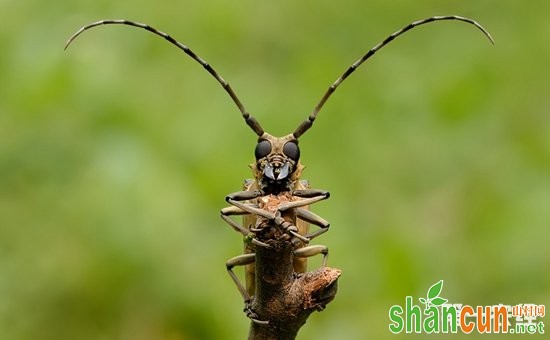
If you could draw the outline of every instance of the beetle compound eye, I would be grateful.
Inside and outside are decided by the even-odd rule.
[[[265,157],[271,153],[271,144],[270,142],[266,140],[261,140],[257,145],[255,149],[255,156],[257,160],[258,160]]]
[[[298,145],[294,142],[291,141],[286,143],[283,147],[283,152],[286,156],[295,161],[299,160],[300,153]]]

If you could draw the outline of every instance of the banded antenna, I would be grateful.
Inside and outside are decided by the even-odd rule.
[[[174,39],[173,37],[146,24],[131,21],[122,19],[123,20],[103,20],[92,23],[82,27],[69,38],[65,46],[65,51],[73,41],[81,34],[85,31],[94,27],[104,25],[115,24],[128,25],[144,29],[157,35],[162,37],[172,44],[174,45],[200,64],[217,80],[232,99],[237,106],[241,113],[243,118],[247,124],[258,136],[262,136],[264,134],[264,130],[256,119],[247,112],[244,106],[228,82],[224,80],[210,64],[193,52],[190,48]]]
[[[132,26],[144,29],[164,38],[169,42],[177,47],[200,64],[217,80],[229,95],[240,111],[244,120],[251,129],[259,136],[263,135],[264,131],[259,122],[247,112],[244,106],[228,82],[224,80],[218,72],[214,68],[185,45],[179,42],[169,35],[149,25],[122,19],[120,20],[101,20],[82,27],[68,39],[65,49],[80,35],[87,30],[97,26],[113,24],[119,24]],[[293,133],[294,137],[298,138],[311,128],[319,112],[328,99],[341,83],[364,62],[379,50],[400,35],[418,26],[435,21],[452,20],[462,21],[474,25],[494,44],[494,40],[486,29],[474,20],[459,16],[451,15],[453,16],[435,16],[413,22],[393,33],[380,43],[371,49],[363,56],[354,63],[330,86],[312,112],[296,129]]]
[[[418,26],[432,22],[446,20],[456,20],[468,23],[476,26],[494,45],[494,41],[490,33],[485,28],[475,21],[471,19],[459,16],[451,15],[453,16],[436,16],[420,20],[413,22],[393,33],[384,40],[372,48],[363,56],[354,63],[330,86],[312,112],[296,129],[293,133],[294,137],[298,138],[308,130],[312,125],[316,118],[318,113],[331,95],[344,80],[352,73],[364,62],[379,50],[393,40],[402,34]]]

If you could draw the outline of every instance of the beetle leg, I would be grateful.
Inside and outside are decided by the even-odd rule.
[[[221,211],[222,214],[227,216],[232,215],[230,216],[244,215],[249,214],[249,213],[235,206],[227,206],[229,207],[222,208]]]
[[[244,310],[243,310],[248,318],[252,320],[251,321],[257,324],[264,325],[269,324],[269,321],[259,320],[257,314],[252,310],[251,305],[250,303],[246,303],[245,306]]]
[[[249,253],[234,257],[230,259],[226,262],[226,268],[230,276],[235,283],[244,300],[245,306],[243,311],[245,312],[246,316],[256,323],[261,324],[267,324],[268,321],[259,320],[257,315],[251,307],[251,298],[246,289],[242,284],[232,269],[236,266],[241,266],[251,264],[255,262],[255,253]]]
[[[224,221],[230,225],[235,231],[240,232],[243,236],[248,237],[251,233],[250,231],[234,221],[222,212],[221,217]]]
[[[320,227],[320,229],[304,236],[310,240],[324,233],[329,229],[330,223],[318,215],[306,209],[301,208],[297,208],[296,211],[297,217],[305,221]]]
[[[250,191],[240,191],[228,194],[226,197],[226,201],[232,200],[243,201],[250,200],[258,197],[263,195],[263,193],[259,190],[254,190]]]
[[[296,217],[304,221],[308,222],[322,228],[314,232],[306,235],[301,235],[291,228],[287,228],[288,232],[301,241],[307,244],[310,241],[316,237],[328,231],[328,227],[331,226],[329,222],[320,216],[306,209],[300,208],[296,208]]]
[[[295,231],[290,229],[288,229],[288,232],[292,235],[297,238],[301,241],[306,244],[308,244],[310,240],[311,239],[307,237],[302,235]]]
[[[290,202],[281,204],[278,209],[279,211],[283,211],[291,209],[309,205],[329,198],[330,194],[326,191],[309,189],[307,190],[296,190],[291,193],[295,196],[304,198],[305,199]]]
[[[244,254],[234,257],[230,259],[226,262],[226,268],[230,276],[235,283],[244,300],[245,304],[250,304],[251,298],[246,289],[240,281],[237,276],[232,269],[236,266],[242,266],[254,263],[255,261],[255,253],[247,253],[249,254]]]
[[[323,245],[311,245],[294,250],[294,254],[296,257],[300,257],[305,258],[314,256],[318,254],[323,254],[323,258],[322,267],[325,267],[328,259],[328,247],[327,247]]]
[[[273,220],[275,219],[275,215],[274,214],[267,211],[259,208],[253,205],[240,202],[231,198],[227,198],[227,202],[239,208],[247,213],[257,215],[265,218],[269,220]]]
[[[292,195],[304,198],[308,198],[320,196],[325,196],[325,198],[329,198],[330,194],[328,191],[317,189],[300,189],[292,191]]]
[[[251,231],[234,221],[230,218],[228,216],[224,215],[222,210],[221,218],[227,223],[235,230],[241,233],[245,238],[249,238],[251,243],[255,245],[260,246],[266,248],[272,248],[269,245],[256,239]]]

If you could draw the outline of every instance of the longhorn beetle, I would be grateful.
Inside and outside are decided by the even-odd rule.
[[[214,68],[185,45],[179,42],[169,35],[146,24],[125,20],[102,20],[84,26],[71,36],[65,45],[65,49],[84,31],[100,25],[119,24],[142,28],[167,40],[204,67],[218,82],[229,95],[240,111],[243,119],[259,138],[255,148],[255,162],[251,166],[254,178],[245,182],[243,190],[227,195],[225,200],[231,205],[221,210],[221,218],[235,230],[243,235],[245,240],[245,254],[233,258],[227,261],[226,266],[229,274],[243,297],[247,316],[257,323],[268,323],[259,319],[250,306],[254,295],[256,274],[254,265],[256,247],[271,247],[261,238],[261,234],[267,230],[266,225],[279,228],[286,234],[293,245],[294,263],[294,270],[299,273],[306,271],[306,257],[323,254],[322,266],[326,266],[328,247],[320,245],[307,245],[313,238],[327,231],[330,225],[327,221],[309,210],[309,205],[329,198],[329,192],[310,188],[308,182],[300,179],[303,166],[300,162],[299,137],[310,129],[322,107],[339,85],[365,61],[398,36],[418,26],[436,21],[451,20],[461,21],[475,26],[494,44],[493,39],[488,31],[474,20],[459,16],[450,16],[435,16],[413,22],[394,32],[352,64],[326,91],[309,116],[291,133],[282,137],[276,137],[264,131],[259,122],[248,113],[229,83],[224,80]],[[246,265],[246,288],[233,271],[233,267]],[[243,215],[243,224],[239,224],[228,216]],[[309,223],[320,227],[315,231],[309,232]],[[269,209],[269,200],[275,200],[275,208]]]

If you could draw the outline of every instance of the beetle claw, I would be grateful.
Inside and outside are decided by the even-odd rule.
[[[253,322],[257,324],[264,325],[266,325],[270,322],[268,321],[264,321],[259,319],[258,315],[254,312],[249,301],[248,300],[245,304],[244,310],[243,310],[248,318]]]
[[[269,244],[262,242],[255,238],[252,238],[251,241],[251,243],[257,246],[264,247],[262,248],[270,249],[272,248]]]
[[[310,241],[310,239],[292,230],[289,230],[289,233],[293,235],[293,236],[297,238],[306,244],[308,244]]]

